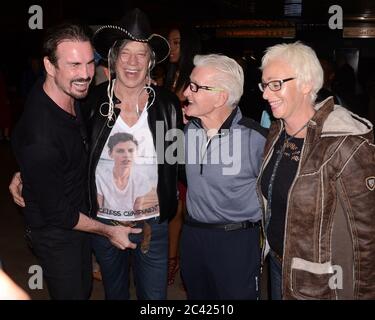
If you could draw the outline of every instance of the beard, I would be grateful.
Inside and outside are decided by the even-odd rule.
[[[93,78],[89,77],[85,79],[84,78],[80,78],[74,79],[70,81],[70,86],[71,90],[67,93],[72,97],[76,99],[81,99],[87,96],[89,88],[92,79]]]

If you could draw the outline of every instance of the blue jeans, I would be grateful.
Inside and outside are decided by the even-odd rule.
[[[92,235],[92,246],[101,270],[106,299],[111,300],[127,300],[130,298],[129,293],[129,285],[130,281],[129,276],[130,260],[131,260],[136,290],[136,295],[139,300],[162,300],[166,299],[167,291],[168,250],[168,221],[158,224],[159,218],[152,218],[147,220],[150,225],[152,230],[150,247],[147,253],[141,253],[140,244],[143,238],[142,234],[134,234],[130,235],[130,240],[138,245],[136,249],[131,249],[121,250],[112,245],[110,241],[105,237],[97,235]],[[109,220],[97,218],[103,223],[110,224]]]
[[[271,250],[270,249],[269,256],[270,280],[271,292],[271,299],[274,300],[282,300],[282,266],[279,260],[275,255],[275,253]]]

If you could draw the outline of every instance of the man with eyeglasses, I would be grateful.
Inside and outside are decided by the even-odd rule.
[[[189,85],[183,93],[188,101],[185,113],[192,119],[185,128],[185,140],[186,144],[185,162],[188,185],[187,202],[187,215],[182,234],[181,249],[181,263],[182,275],[186,286],[188,299],[258,299],[258,281],[260,266],[260,204],[256,195],[255,188],[265,141],[265,130],[252,120],[243,118],[238,104],[243,92],[244,77],[242,69],[235,60],[223,55],[197,55],[194,60],[195,67],[192,72]]]

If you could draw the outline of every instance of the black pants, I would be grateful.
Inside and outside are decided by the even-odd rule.
[[[37,257],[43,271],[43,275],[49,291],[50,297],[57,300],[77,300],[88,299],[91,293],[92,279],[92,265],[90,239],[88,234],[79,231],[62,229],[55,227],[46,227],[41,229],[28,230],[27,234],[31,243],[33,252]]]
[[[187,291],[187,296],[189,300],[200,300],[204,299],[225,300],[257,299],[259,294],[258,286],[258,282],[260,271],[260,232],[259,227],[232,231],[226,231],[222,230],[193,227],[185,224],[183,228],[181,243],[181,267],[182,275]]]

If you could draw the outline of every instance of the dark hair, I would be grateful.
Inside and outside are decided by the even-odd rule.
[[[194,30],[189,27],[182,26],[184,27],[174,27],[169,30],[178,30],[180,33],[180,56],[179,61],[175,64],[169,64],[166,79],[166,87],[172,90],[172,88],[177,70],[179,71],[178,77],[174,91],[177,92],[185,88],[189,81],[190,75],[194,67],[193,60],[194,56],[201,53],[201,43],[200,39],[198,35]]]
[[[57,58],[56,54],[57,46],[63,41],[67,40],[81,42],[91,42],[91,34],[90,29],[86,27],[78,24],[62,23],[49,29],[46,34],[44,39],[43,46],[43,56],[46,56],[53,65],[57,66]]]
[[[110,136],[110,137],[108,141],[108,145],[110,152],[112,152],[114,147],[119,143],[121,142],[125,142],[129,141],[133,142],[136,146],[138,146],[138,142],[137,141],[134,137],[133,135],[124,132],[120,132]]]

